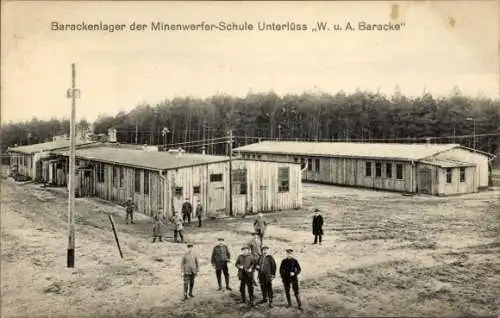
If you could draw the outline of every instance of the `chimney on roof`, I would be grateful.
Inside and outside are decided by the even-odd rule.
[[[426,138],[425,141],[426,139],[426,144],[429,145],[431,144],[431,138]]]
[[[108,131],[107,136],[108,142],[116,142],[117,140],[117,130],[114,128],[109,128]]]

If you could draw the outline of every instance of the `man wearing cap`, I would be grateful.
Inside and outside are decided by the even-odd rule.
[[[259,239],[259,236],[257,232],[255,232],[254,231],[252,240],[249,242],[249,246],[251,253],[251,254],[256,264],[259,260],[262,254],[261,247],[261,243]],[[258,276],[257,277],[257,272],[255,272],[254,283],[255,286],[257,286]]]
[[[256,267],[259,272],[259,281],[263,298],[260,303],[263,304],[269,301],[269,307],[272,308],[273,294],[272,285],[272,281],[275,277],[276,273],[276,263],[272,255],[268,254],[269,247],[263,245],[262,250],[262,255]]]
[[[195,278],[198,272],[199,266],[198,258],[194,253],[192,249],[194,244],[187,244],[188,250],[184,255],[181,262],[181,273],[183,277],[184,281],[184,300],[188,300],[188,294],[190,297],[194,297],[193,293],[193,289],[195,281]]]
[[[182,212],[183,220],[185,223],[187,219],[189,226],[191,223],[192,205],[188,198],[186,198],[185,201],[182,206],[181,212]]]
[[[302,310],[302,306],[301,301],[299,295],[299,289],[298,280],[297,276],[301,273],[301,268],[299,263],[293,256],[293,249],[287,249],[286,251],[287,255],[285,259],[282,260],[280,267],[280,274],[284,286],[288,307],[291,307],[290,287],[292,287],[299,309]]]
[[[312,229],[314,237],[314,241],[313,245],[318,243],[318,237],[320,246],[322,244],[323,226],[323,218],[319,212],[319,209],[315,209],[313,218],[312,223]]]
[[[232,290],[229,285],[229,273],[227,263],[230,262],[230,253],[228,247],[224,243],[224,239],[219,237],[218,241],[219,243],[213,249],[211,257],[211,263],[215,269],[217,281],[219,286],[218,291],[222,290],[221,276],[222,272],[224,275],[226,286],[226,290],[230,291]]]
[[[126,223],[129,224],[129,218],[131,224],[134,224],[133,219],[133,214],[135,207],[136,207],[134,202],[133,201],[132,197],[128,197],[128,198],[124,204],[124,206],[126,210]]]
[[[238,256],[235,265],[238,269],[238,277],[240,280],[240,286],[241,302],[244,303],[246,302],[245,291],[245,286],[248,290],[249,300],[249,305],[253,306],[254,297],[253,293],[254,289],[253,282],[253,275],[255,267],[255,261],[250,254],[249,247],[245,246],[241,248],[242,254]]]

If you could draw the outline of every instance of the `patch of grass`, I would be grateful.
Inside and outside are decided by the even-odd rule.
[[[464,250],[471,254],[499,254],[500,256],[500,241],[495,241],[495,242],[466,247]]]
[[[408,244],[405,244],[390,248],[391,249],[405,249],[424,250],[429,249],[434,250],[438,248],[438,246],[437,242],[433,241],[424,240],[420,240],[418,241],[414,241]]]
[[[396,239],[398,236],[394,233],[385,233],[387,232],[378,233],[374,232],[376,233],[365,233],[357,235],[349,235],[351,234],[345,235],[345,237],[340,240],[344,241],[357,241],[378,240],[387,240]]]

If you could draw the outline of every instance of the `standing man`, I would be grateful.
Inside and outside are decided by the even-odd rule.
[[[292,287],[298,306],[299,310],[302,310],[302,306],[299,294],[299,289],[298,280],[297,276],[301,273],[301,268],[299,263],[293,256],[293,249],[287,249],[286,251],[287,255],[285,259],[282,260],[280,267],[280,274],[284,286],[287,302],[287,307],[291,307],[290,287]]]
[[[218,241],[219,243],[213,249],[211,258],[211,262],[216,272],[216,276],[219,288],[217,289],[220,291],[222,290],[221,275],[223,273],[225,278],[226,290],[230,291],[232,290],[229,285],[229,273],[227,264],[230,262],[230,253],[228,247],[224,243],[224,239],[219,237]]]
[[[262,213],[259,213],[255,221],[254,222],[254,230],[260,238],[261,244],[263,243],[263,237],[267,227],[267,224],[263,217]]]
[[[238,277],[240,280],[240,286],[241,302],[244,303],[246,302],[245,292],[245,288],[249,289],[248,290],[249,300],[249,305],[253,306],[254,297],[253,292],[254,292],[253,279],[253,275],[255,267],[255,262],[250,253],[249,247],[245,246],[241,248],[242,254],[238,256],[235,265],[238,269]]]
[[[181,273],[183,277],[184,281],[184,300],[187,300],[189,294],[189,297],[194,297],[193,293],[193,289],[195,281],[195,278],[198,272],[199,266],[198,258],[194,253],[192,249],[194,244],[187,244],[188,250],[184,255],[181,262]]]
[[[322,244],[323,228],[322,228],[324,223],[322,215],[319,213],[319,209],[315,209],[312,224],[312,229],[314,237],[314,241],[313,245],[318,243],[318,237],[320,246]]]
[[[163,231],[163,227],[165,222],[165,220],[164,216],[160,216],[159,214],[156,214],[153,219],[153,241],[151,242],[155,243],[157,238],[159,238],[159,241],[162,242]]]
[[[196,212],[196,216],[198,219],[198,226],[201,227],[202,227],[202,219],[203,207],[200,200],[198,200],[197,203]]]
[[[126,210],[126,223],[129,224],[129,218],[131,224],[134,224],[133,219],[133,213],[135,208],[136,208],[135,204],[132,199],[132,197],[128,197],[128,198],[124,204],[124,206]]]
[[[182,211],[182,215],[185,223],[187,219],[189,226],[191,223],[192,205],[189,200],[189,198],[186,198],[184,204],[183,202]]]
[[[178,242],[177,237],[180,236],[181,242],[182,243],[184,242],[183,235],[183,218],[174,211],[171,221],[174,225],[174,241],[177,242]]]
[[[259,260],[262,254],[261,248],[262,244],[260,240],[259,241],[259,236],[257,232],[255,232],[254,231],[252,240],[249,243],[249,247],[251,252],[251,256],[256,264]],[[257,272],[255,272],[253,277],[254,285],[257,286],[258,278]]]
[[[269,300],[269,308],[272,308],[273,296],[273,292],[272,281],[275,277],[276,273],[276,263],[272,255],[268,254],[268,247],[263,245],[261,259],[256,267],[259,272],[259,280],[263,298],[260,302],[261,304],[265,303]]]

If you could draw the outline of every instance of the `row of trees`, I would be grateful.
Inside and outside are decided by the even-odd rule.
[[[430,94],[415,98],[409,98],[397,93],[390,97],[379,94],[359,91],[353,94],[338,93],[334,95],[328,94],[308,94],[279,96],[274,93],[249,94],[244,99],[220,94],[207,99],[179,98],[163,101],[156,105],[140,105],[128,113],[120,113],[115,116],[100,117],[95,123],[95,132],[106,132],[109,127],[117,128],[117,137],[120,142],[126,143],[179,145],[185,148],[200,148],[201,144],[194,141],[224,137],[231,128],[235,137],[235,146],[256,142],[260,138],[269,138],[309,140],[353,140],[396,142],[415,142],[415,138],[432,136],[449,138],[432,139],[433,142],[456,142],[473,147],[473,133],[477,135],[499,133],[500,121],[500,101],[486,98],[472,98],[463,96],[456,90],[448,98],[435,98]],[[483,150],[495,152],[499,139],[498,134],[476,138],[476,147]],[[224,152],[224,143],[216,141],[210,152],[219,153]],[[161,134],[164,128],[168,128],[168,134]]]
[[[101,116],[94,122],[94,133],[106,133],[109,128],[116,128],[118,142],[178,146],[197,151],[201,149],[201,143],[196,141],[226,136],[230,128],[235,136],[235,146],[256,142],[260,138],[311,140],[410,142],[422,141],[422,137],[433,136],[432,142],[456,142],[473,147],[473,133],[478,136],[475,141],[476,148],[495,153],[499,144],[500,110],[500,101],[480,97],[474,98],[462,96],[457,87],[449,97],[436,98],[429,94],[414,98],[405,97],[397,91],[390,97],[375,93],[359,91],[352,94],[339,93],[335,94],[304,94],[279,96],[274,93],[249,94],[243,98],[219,95],[204,99],[188,97],[162,101],[156,105],[140,105],[127,113],[121,112],[114,116]],[[69,127],[66,121],[51,120],[46,122],[34,120],[26,123],[12,123],[1,128],[5,144],[10,145],[30,142],[26,137],[31,132],[31,142],[43,140],[55,132],[67,132]],[[218,139],[207,149],[213,153],[223,153],[225,148],[224,142]]]

